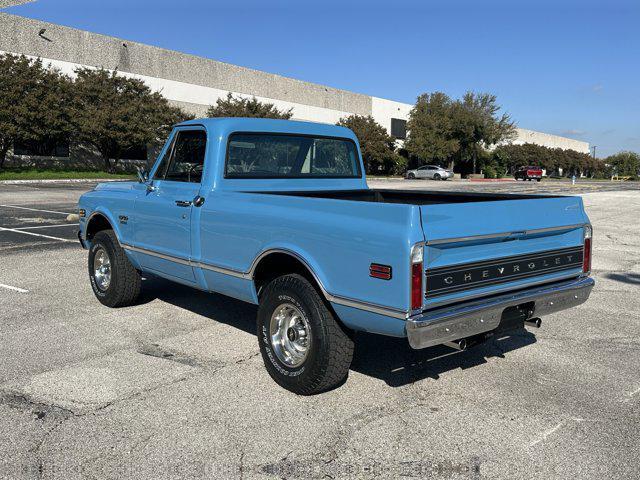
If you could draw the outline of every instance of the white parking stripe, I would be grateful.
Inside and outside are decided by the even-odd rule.
[[[0,205],[0,207],[11,208],[26,210],[33,211],[41,212],[58,214],[69,215],[69,213],[64,212],[47,210],[31,208],[19,206],[11,205]]]
[[[17,287],[15,287],[10,285],[0,284],[0,288],[3,288],[15,291],[21,293],[28,293],[28,290]]]
[[[64,239],[62,238],[56,237],[30,232],[10,228],[0,227],[0,231],[8,231],[39,237],[51,239],[60,241],[65,242],[70,242],[75,243],[75,240]]]
[[[64,227],[68,227],[72,226],[79,227],[79,223],[73,223],[71,224],[47,225],[34,226],[26,227],[22,227],[14,228],[14,230],[19,230],[24,231],[22,230],[40,229],[51,228]]]

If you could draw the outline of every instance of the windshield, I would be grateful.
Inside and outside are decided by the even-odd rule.
[[[230,136],[224,175],[228,178],[301,178],[314,177],[337,178],[361,178],[359,159],[355,144],[351,139],[292,135],[267,134],[259,133],[238,133]]]

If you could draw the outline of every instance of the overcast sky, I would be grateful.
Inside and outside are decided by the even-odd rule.
[[[623,0],[597,1],[590,0],[486,1],[378,1],[206,0],[175,1],[161,0],[39,0],[35,3],[9,8],[8,12],[198,55],[274,73],[413,104],[417,94],[439,90],[457,98],[467,90],[493,92],[520,127],[578,138],[597,146],[598,157],[625,149],[640,151],[640,1]]]

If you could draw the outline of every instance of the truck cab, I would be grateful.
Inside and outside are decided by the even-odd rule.
[[[338,126],[282,120],[226,118],[195,120],[176,125],[149,173],[141,174],[138,181],[103,183],[80,198],[80,241],[88,251],[89,281],[98,300],[110,308],[133,305],[141,289],[141,275],[154,275],[201,290],[219,293],[258,305],[257,326],[259,344],[267,371],[277,383],[298,394],[318,393],[339,384],[348,373],[353,350],[353,332],[360,331],[406,338],[414,349],[445,343],[459,349],[485,340],[496,332],[539,323],[538,317],[586,302],[594,281],[589,277],[591,228],[579,197],[433,192],[368,189],[357,138],[350,130]]]

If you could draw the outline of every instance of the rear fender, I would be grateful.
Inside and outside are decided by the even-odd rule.
[[[282,253],[290,255],[297,259],[306,266],[320,288],[322,295],[328,300],[330,297],[331,286],[325,272],[317,261],[313,257],[310,253],[296,245],[286,243],[278,244],[269,245],[256,257],[252,263],[248,274],[253,282],[255,271],[261,260],[270,254],[275,253]],[[255,299],[257,304],[257,292]]]

